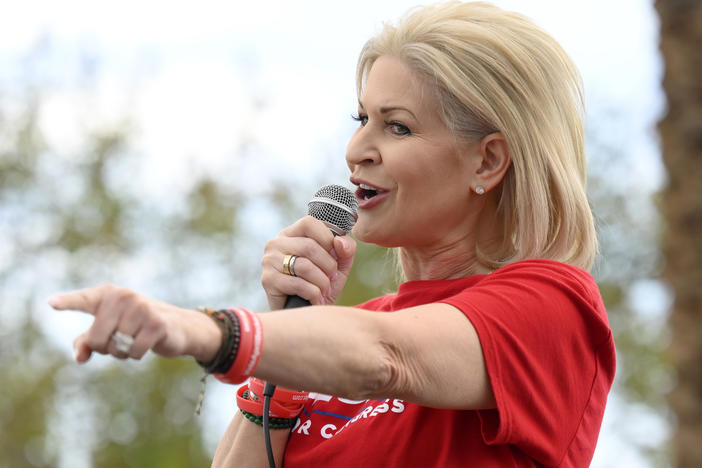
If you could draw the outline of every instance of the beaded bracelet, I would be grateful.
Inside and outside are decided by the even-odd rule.
[[[263,344],[263,335],[262,326],[258,315],[243,308],[237,308],[233,309],[229,309],[238,320],[240,328],[240,340],[237,353],[233,362],[228,369],[214,374],[217,379],[225,383],[234,384],[241,383],[251,376],[260,361]]]
[[[199,416],[204,399],[207,375],[212,373],[218,378],[228,383],[238,383],[243,381],[252,373],[259,361],[262,344],[262,331],[257,315],[243,309],[231,309],[215,310],[203,308],[197,310],[204,313],[214,320],[222,334],[222,343],[215,357],[209,362],[196,361],[206,372],[201,379],[201,388],[195,412]],[[243,331],[247,335],[242,338],[242,329],[241,325],[242,315],[246,323]],[[236,362],[244,362],[249,365],[242,369],[242,365]],[[226,376],[227,381],[219,377]],[[256,323],[253,328],[249,323]],[[240,315],[236,310],[242,310]],[[234,367],[235,373],[231,372]]]
[[[255,412],[248,411],[243,408],[242,400],[246,402],[253,401],[249,397],[251,396],[248,389],[244,389],[243,385],[237,393],[238,406],[240,407],[240,410],[245,417],[251,421],[261,426],[263,425],[263,416],[256,413],[260,413],[255,406],[247,409],[255,411]],[[295,426],[298,419],[297,411],[293,417],[269,417],[269,427],[275,429],[289,429]],[[262,404],[258,403],[261,407],[262,410]]]
[[[292,429],[297,422],[297,418],[269,418],[269,427],[272,429]],[[244,410],[240,408],[240,412],[249,420],[261,426],[263,425],[263,417],[255,415]]]
[[[234,363],[239,350],[241,334],[239,318],[229,309],[224,309],[220,312],[228,318],[232,328],[233,342],[229,353],[226,358],[218,368],[212,370],[212,373],[219,373],[228,371]]]
[[[214,320],[222,332],[222,343],[215,357],[209,362],[205,363],[197,361],[200,366],[208,373],[218,373],[227,372],[231,367],[238,353],[240,338],[240,327],[238,317],[234,314],[227,310],[216,310],[202,308],[198,310],[204,313]]]

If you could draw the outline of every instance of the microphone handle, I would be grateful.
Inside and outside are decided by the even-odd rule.
[[[290,309],[294,308],[310,306],[311,304],[309,301],[297,295],[292,295],[287,298],[283,309]]]

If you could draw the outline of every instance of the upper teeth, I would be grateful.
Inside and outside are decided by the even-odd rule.
[[[376,188],[362,183],[358,185],[360,186],[359,187],[366,190],[377,190]]]

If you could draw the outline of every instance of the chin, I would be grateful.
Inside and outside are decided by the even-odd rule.
[[[352,229],[351,233],[355,239],[362,242],[376,245],[387,248],[399,247],[402,243],[398,243],[398,239],[394,239],[393,233],[388,231],[387,229],[381,230],[375,230],[370,227],[365,225],[361,222],[357,222],[355,226]]]
[[[361,227],[359,222],[356,222],[356,223],[353,227],[350,233],[352,234],[354,238],[362,242],[366,242],[367,243],[372,242],[368,240],[368,232]]]

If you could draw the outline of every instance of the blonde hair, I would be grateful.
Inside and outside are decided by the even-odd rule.
[[[411,10],[396,26],[385,25],[381,32],[365,44],[358,61],[357,84],[359,97],[372,64],[382,55],[399,57],[416,73],[433,85],[444,121],[458,141],[475,141],[498,130],[505,137],[513,161],[503,180],[497,214],[505,229],[501,244],[489,251],[478,248],[478,260],[493,270],[507,263],[530,258],[544,258],[560,261],[586,269],[591,268],[597,249],[594,222],[585,192],[586,164],[583,123],[584,108],[581,78],[570,58],[556,41],[524,16],[482,2],[468,3],[449,2]]]

